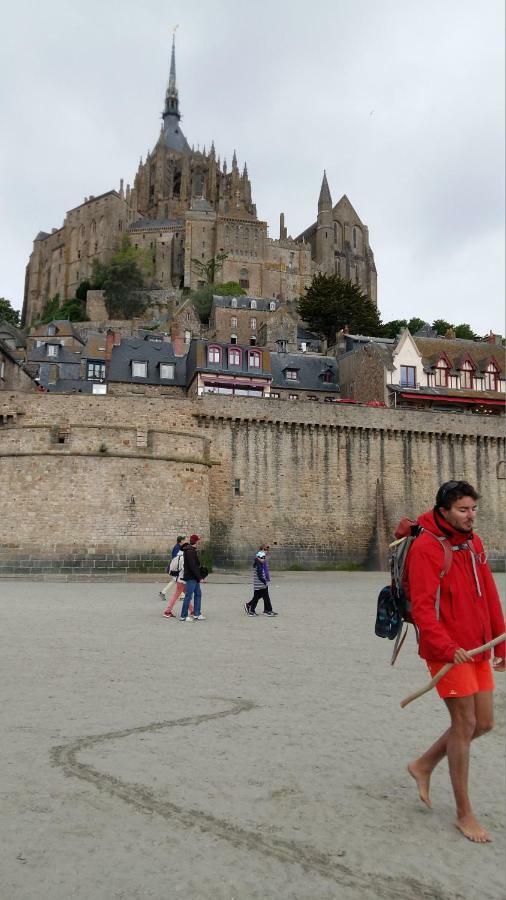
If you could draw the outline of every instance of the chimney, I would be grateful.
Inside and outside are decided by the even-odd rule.
[[[171,340],[173,345],[174,353],[176,357],[185,355],[185,345],[180,324],[176,321],[171,322],[170,332]]]

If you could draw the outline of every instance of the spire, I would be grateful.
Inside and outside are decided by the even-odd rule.
[[[234,151],[232,161],[232,167],[233,169],[237,169],[238,165],[237,162],[237,158],[235,148]]]
[[[247,179],[248,177],[248,173],[246,161],[244,164],[243,173],[242,175],[243,179]]]
[[[321,188],[318,204],[318,210],[328,209],[332,209],[332,201],[329,187],[326,175],[326,171],[324,170],[323,178]]]
[[[180,119],[178,96],[178,92],[176,82],[175,46],[175,28],[174,30],[172,40],[171,58],[170,67],[169,79],[166,92],[165,101],[165,106],[163,114],[163,118],[165,121],[167,116],[175,116]]]

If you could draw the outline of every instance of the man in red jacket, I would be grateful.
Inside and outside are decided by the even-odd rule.
[[[447,661],[455,664],[437,685],[438,694],[445,700],[451,719],[450,727],[423,755],[409,764],[408,771],[417,782],[420,798],[430,808],[429,786],[431,774],[436,765],[447,755],[457,810],[456,826],[473,842],[487,842],[492,839],[474,815],[468,795],[468,773],[471,741],[492,729],[494,680],[490,660],[490,650],[472,658],[467,651],[484,644],[505,632],[504,617],[497,589],[480,538],[472,532],[479,495],[471,485],[463,481],[448,481],[438,491],[434,509],[422,515],[417,522],[424,529],[412,544],[406,562],[406,573],[412,605],[412,616],[419,630],[419,654],[426,662],[433,677]],[[506,646],[503,642],[495,647],[494,671],[505,671]],[[445,566],[444,538],[451,547],[451,564],[447,573],[442,576]]]

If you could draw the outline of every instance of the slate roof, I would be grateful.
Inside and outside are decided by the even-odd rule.
[[[268,300],[254,297],[244,296],[233,297],[229,296],[213,295],[212,301],[212,305],[219,308],[235,309],[244,310],[248,310],[254,313],[255,311],[266,312],[275,312],[279,307],[279,302],[274,300]],[[270,303],[276,303],[275,310],[270,310]],[[256,303],[256,307],[251,308],[251,303],[252,299]],[[232,307],[231,302],[233,298],[236,302],[236,306]]]
[[[164,228],[184,227],[184,221],[175,219],[161,218],[163,219],[139,219],[127,226],[129,231],[153,231],[160,230]]]
[[[27,353],[27,361],[30,362],[69,363],[81,364],[81,355],[74,352],[63,346],[54,340],[49,340],[39,347],[35,347]],[[49,356],[47,353],[47,344],[57,345],[59,349],[57,356]]]
[[[271,376],[269,361],[271,354],[262,347],[246,345],[232,345],[228,343],[213,340],[191,339],[186,360],[186,376],[188,386],[192,381],[196,372],[213,373],[217,375],[226,375],[247,376],[255,379],[270,380]],[[262,368],[249,368],[248,363],[248,351],[258,350],[261,354]],[[221,363],[208,363],[207,348],[211,346],[221,348]],[[240,365],[228,365],[228,352],[234,349],[241,351],[241,360]]]
[[[328,356],[309,356],[303,353],[297,354],[270,352],[273,379],[272,386],[286,389],[329,392],[335,393],[340,390],[338,379],[338,370],[336,358]],[[328,369],[332,371],[335,379],[333,383],[325,383],[321,377]],[[298,369],[298,380],[287,379],[285,373],[286,369]]]
[[[102,332],[90,332],[88,335],[85,348],[82,354],[83,357],[89,359],[107,359],[109,355],[107,349],[107,334]]]
[[[26,338],[23,332],[15,326],[5,320],[0,320],[0,336],[7,342],[12,340],[15,344],[15,348],[22,348],[26,347]]]
[[[39,325],[31,329],[30,336],[33,337],[46,337],[47,335],[49,341],[56,339],[59,334],[63,337],[68,336],[72,336],[84,346],[85,342],[82,336],[76,329],[70,320],[62,320],[54,319],[47,323]],[[56,335],[48,335],[48,328],[53,325],[56,329]]]
[[[83,379],[59,379],[53,384],[50,385],[45,389],[49,392],[64,393],[74,393],[93,394],[93,384],[94,382]]]
[[[172,343],[165,341],[158,341],[135,338],[122,339],[118,346],[113,347],[107,380],[109,382],[120,382],[136,384],[150,384],[185,386],[184,371],[177,364]],[[147,378],[132,377],[132,361],[148,362]],[[175,379],[160,379],[160,363],[171,364],[175,366]]]

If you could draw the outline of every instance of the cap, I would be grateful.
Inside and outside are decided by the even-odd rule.
[[[257,557],[261,558],[265,558],[266,554],[263,550],[259,551],[258,550]]]
[[[196,534],[192,534],[189,539],[191,544],[195,544],[196,543],[200,540],[200,536]]]
[[[186,536],[184,535],[178,535],[176,541],[178,543],[179,543],[184,540]]]

